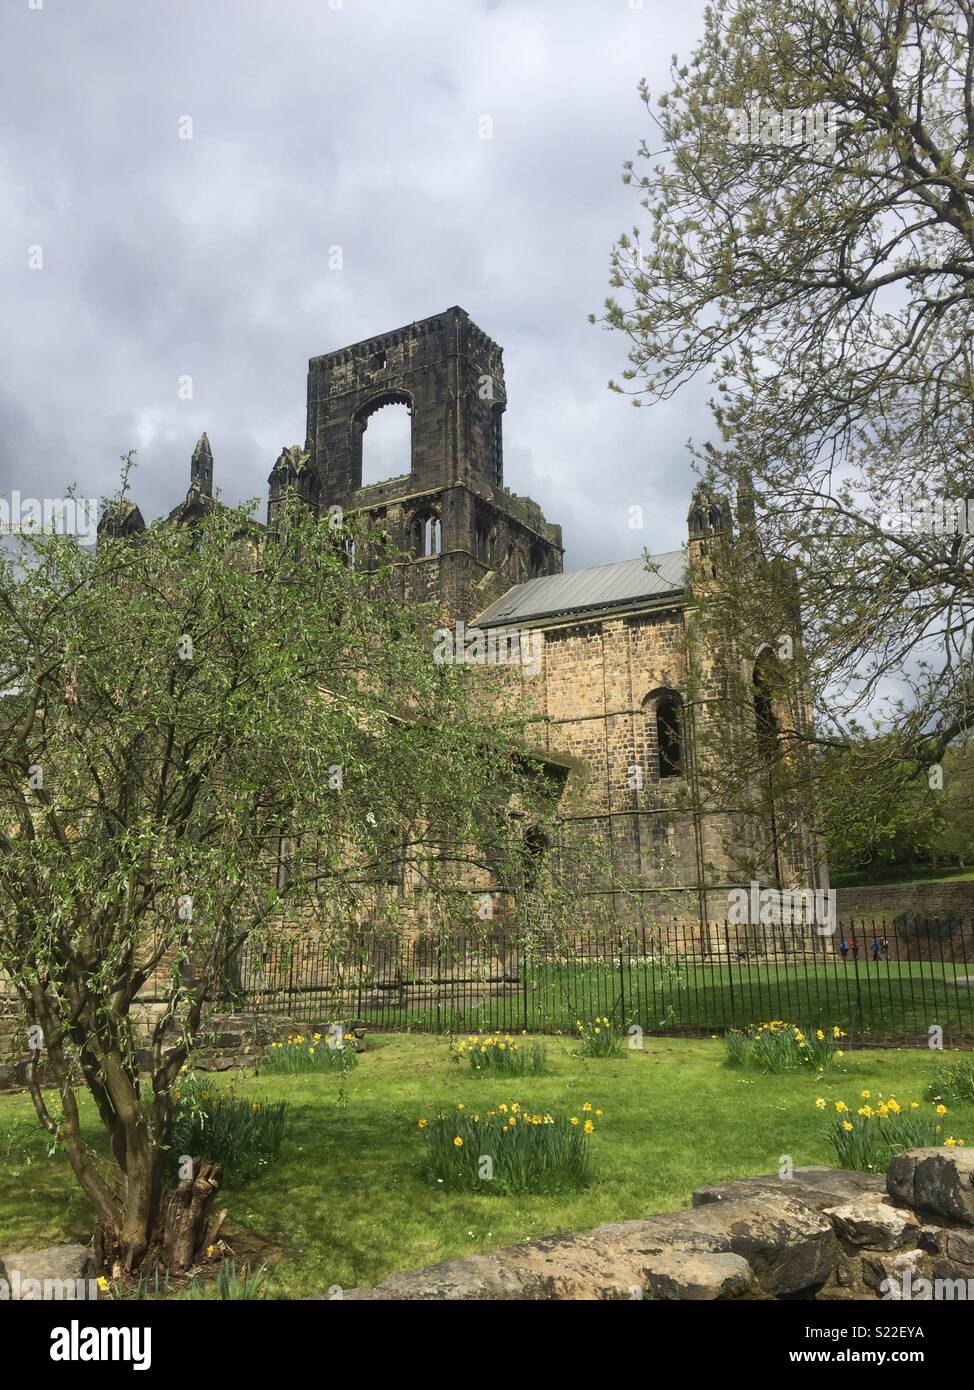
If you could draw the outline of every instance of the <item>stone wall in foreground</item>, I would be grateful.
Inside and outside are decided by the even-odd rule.
[[[692,1209],[604,1225],[584,1234],[564,1234],[391,1277],[374,1288],[334,1292],[321,1297],[361,1300],[685,1300],[806,1298],[827,1299],[974,1299],[974,1149],[918,1149],[893,1159],[886,1176],[824,1168],[796,1169],[793,1178],[757,1177],[697,1191]]]

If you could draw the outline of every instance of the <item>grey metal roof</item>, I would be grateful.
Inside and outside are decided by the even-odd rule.
[[[677,593],[685,587],[685,554],[682,549],[649,557],[651,562],[659,567],[658,572],[647,570],[645,557],[585,569],[568,573],[537,578],[513,587],[476,619],[475,625],[482,628],[523,623],[527,620],[606,608]]]

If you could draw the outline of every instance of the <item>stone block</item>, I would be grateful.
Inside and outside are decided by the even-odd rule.
[[[951,1221],[974,1226],[974,1150],[963,1148],[932,1147],[908,1151],[891,1159],[887,1172],[887,1188],[891,1196],[922,1212],[930,1212]]]

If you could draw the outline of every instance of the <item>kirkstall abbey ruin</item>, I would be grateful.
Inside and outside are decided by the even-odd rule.
[[[459,307],[310,360],[308,373],[306,442],[283,450],[269,475],[268,530],[288,495],[297,495],[323,519],[332,507],[361,514],[409,557],[395,570],[403,602],[433,604],[442,632],[506,644],[510,633],[519,633],[521,658],[512,668],[532,710],[537,745],[584,793],[565,814],[585,816],[609,845],[613,859],[639,883],[648,916],[699,922],[702,933],[728,916],[729,893],[756,872],[762,883],[781,889],[826,887],[827,873],[819,844],[800,814],[780,814],[772,802],[759,826],[738,808],[706,803],[699,794],[697,766],[708,722],[721,718],[721,665],[702,654],[690,699],[686,640],[693,621],[693,592],[720,583],[719,556],[735,543],[731,504],[698,486],[690,502],[686,548],[564,573],[561,527],[546,520],[538,504],[503,486],[503,417],[507,399],[501,349]],[[411,431],[409,472],[363,485],[363,440],[373,414],[392,403],[408,408]],[[205,434],[193,454],[189,492],[170,519],[184,522],[214,504],[212,454]],[[776,726],[803,716],[801,710],[776,708],[761,686],[761,650],[748,652],[757,719]],[[137,507],[113,522],[131,530],[143,525]],[[741,871],[758,856],[758,870]]]

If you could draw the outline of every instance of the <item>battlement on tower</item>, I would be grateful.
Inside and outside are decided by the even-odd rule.
[[[404,597],[437,600],[443,612],[465,619],[484,606],[485,599],[527,578],[562,571],[561,528],[548,522],[533,499],[517,496],[504,486],[502,417],[507,403],[502,348],[457,305],[443,312],[311,358],[308,369],[306,458],[303,493],[321,513],[333,506],[362,513],[387,530],[403,552],[424,564],[404,579]],[[363,484],[363,441],[371,416],[388,405],[404,405],[410,417],[409,471]],[[271,475],[271,511],[283,472]]]

